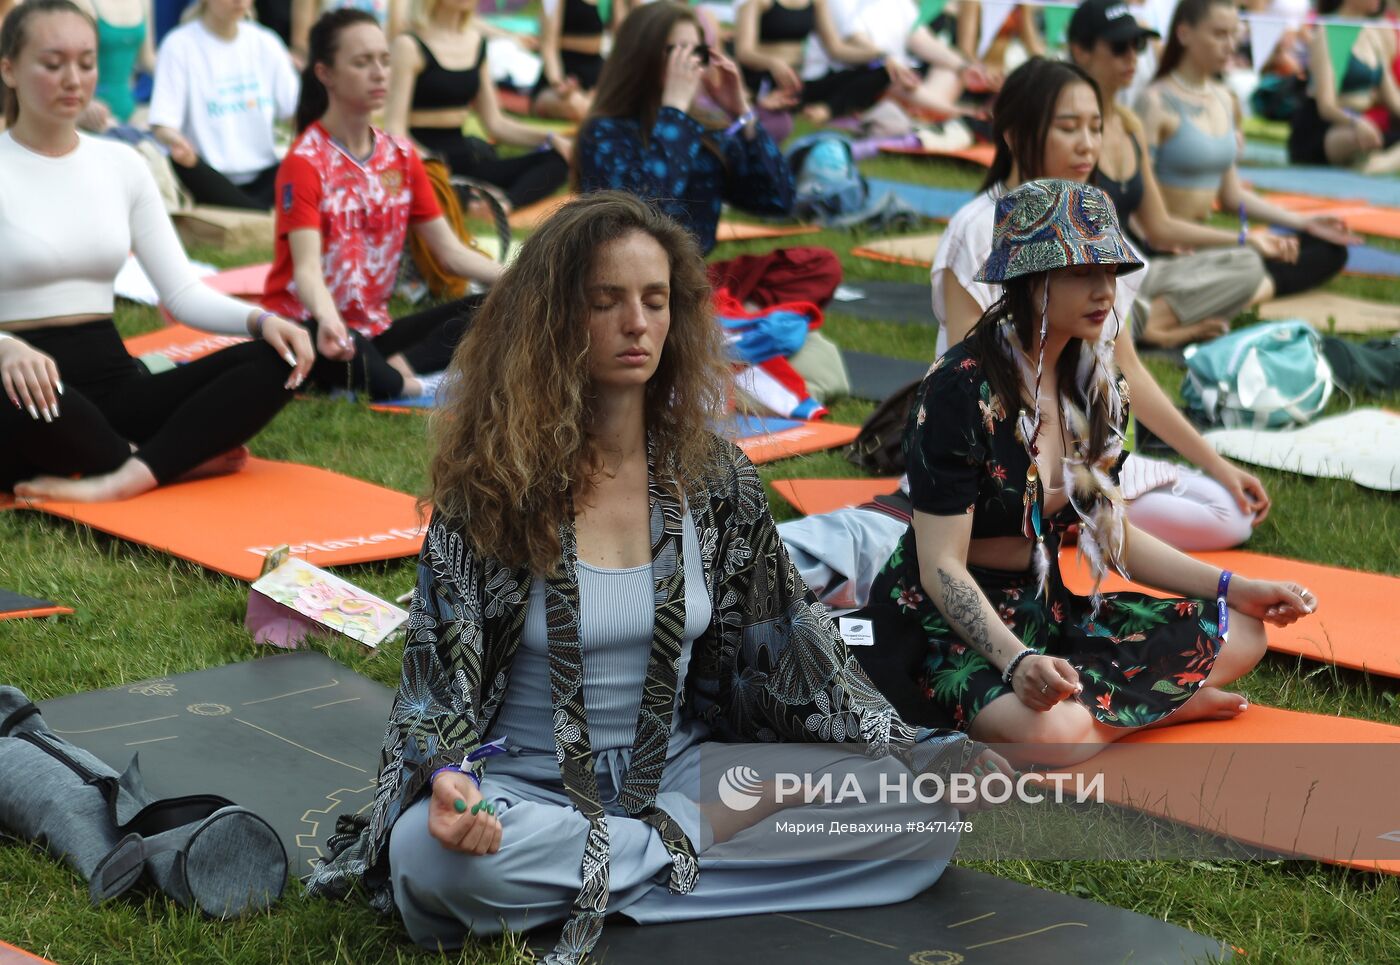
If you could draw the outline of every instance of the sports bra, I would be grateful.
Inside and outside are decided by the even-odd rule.
[[[602,20],[598,6],[581,0],[563,0],[564,5],[561,26],[561,34],[571,36],[596,36],[602,34],[606,27]]]
[[[1358,59],[1354,53],[1349,56],[1345,72],[1341,78],[1340,89],[1341,94],[1373,90],[1379,87],[1383,78],[1383,68],[1380,64],[1374,65],[1368,65]]]
[[[760,15],[758,29],[758,38],[760,42],[789,42],[806,40],[815,27],[815,13],[813,4],[809,1],[805,6],[798,8],[784,7],[778,0],[774,0],[769,9]]]
[[[99,16],[96,20],[98,40],[98,73],[97,96],[104,101],[118,121],[125,123],[135,111],[136,103],[132,89],[134,72],[146,34],[147,23],[145,18],[133,25],[113,25]]]
[[[1176,131],[1159,145],[1154,152],[1155,171],[1160,182],[1167,187],[1191,189],[1217,189],[1224,174],[1236,161],[1237,149],[1233,113],[1227,100],[1226,105],[1227,127],[1220,135],[1211,135],[1202,130],[1190,116],[1190,110],[1197,105],[1185,103],[1164,85],[1160,92],[1177,113],[1179,121]]]
[[[468,107],[475,99],[480,88],[480,67],[486,55],[487,40],[482,37],[475,65],[469,68],[458,70],[448,70],[441,65],[423,40],[415,34],[409,34],[419,46],[424,58],[424,66],[415,81],[411,105],[413,110]]]
[[[1108,176],[1099,168],[1096,185],[1107,194],[1114,204],[1120,224],[1127,226],[1131,215],[1140,207],[1145,191],[1143,179],[1143,158],[1137,138],[1128,133],[1127,135],[1132,145],[1136,164],[1133,176],[1125,181],[1121,181]]]

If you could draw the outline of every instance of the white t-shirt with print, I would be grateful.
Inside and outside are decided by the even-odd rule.
[[[984,311],[1000,297],[1002,288],[973,280],[991,252],[994,230],[996,201],[1004,192],[1001,184],[977,195],[954,215],[940,240],[931,269],[932,310],[939,324],[935,356],[940,356],[949,348],[946,324],[946,280],[949,272]],[[1117,279],[1115,311],[1125,331],[1131,332],[1131,311],[1147,269],[1142,269]],[[1112,332],[1111,326],[1105,326],[1105,333]]]
[[[215,35],[198,19],[172,30],[160,45],[148,123],[179,130],[192,144],[202,159],[237,185],[248,183],[259,173],[280,162],[274,147],[273,121],[289,118],[295,114],[300,82],[284,44],[272,30],[251,22],[240,22],[236,37],[230,41]]]

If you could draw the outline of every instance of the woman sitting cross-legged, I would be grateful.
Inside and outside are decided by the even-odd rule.
[[[511,119],[502,114],[487,58],[487,37],[475,14],[478,0],[426,0],[420,17],[391,43],[392,69],[384,127],[389,134],[411,137],[426,150],[439,155],[455,174],[478,180],[497,188],[506,211],[525,206],[552,194],[568,180],[570,142],[565,138]],[[509,158],[500,157],[490,143],[462,132],[470,112],[475,114],[493,141],[535,149]]]
[[[979,740],[1033,743],[1013,753],[1025,760],[1068,765],[1090,757],[1105,744],[1143,727],[1201,719],[1227,719],[1247,710],[1245,698],[1221,689],[1253,668],[1266,650],[1263,621],[1285,626],[1317,608],[1314,596],[1296,584],[1250,580],[1185,556],[1128,522],[1117,480],[1128,401],[1126,384],[1118,376],[1105,326],[1119,324],[1112,313],[1117,276],[1143,267],[1122,237],[1112,203],[1101,190],[1078,181],[1048,180],[1027,182],[997,200],[993,245],[977,279],[1003,291],[965,340],[940,357],[925,378],[905,438],[913,522],[872,588],[871,598],[921,629],[929,647],[918,676],[928,701]],[[1058,566],[1060,537],[1074,523],[1095,584],[1089,599],[1067,591]],[[1111,569],[1185,598],[1159,599],[1140,593],[1100,594],[1099,585]]]
[[[784,216],[792,209],[795,188],[792,172],[777,145],[756,121],[736,64],[703,42],[700,24],[691,8],[665,0],[634,9],[621,26],[589,116],[579,132],[575,161],[583,191],[625,190],[655,204],[695,234],[706,255],[715,247],[722,206],[726,203],[755,215]],[[840,262],[830,250],[813,246],[776,250],[761,261],[751,255],[710,265],[711,281],[744,301],[763,307],[791,300],[825,304],[841,280]],[[720,129],[703,122],[693,111],[701,90],[733,120]]]
[[[141,156],[124,144],[78,133],[78,121],[95,94],[98,38],[94,22],[69,0],[30,0],[9,13],[0,32],[0,66],[8,129],[0,138],[0,378],[8,401],[0,404],[0,488],[26,498],[83,501],[121,500],[181,479],[237,471],[247,459],[245,444],[280,411],[310,368],[314,355],[308,334],[294,323],[213,291],[195,276],[162,203],[155,181]],[[128,353],[113,322],[115,278],[132,251],[172,317],[207,331],[262,339],[230,347],[154,375]]]
[[[422,377],[443,371],[480,298],[471,296],[394,320],[388,310],[408,230],[422,237],[439,265],[449,273],[488,284],[498,276],[500,266],[462,244],[441,213],[423,165],[410,142],[371,127],[370,115],[384,105],[389,75],[389,46],[373,15],[351,8],[327,12],[312,29],[297,114],[299,134],[278,171],[274,263],[266,283],[264,304],[271,309],[306,322],[315,335],[319,356],[311,376],[322,388],[361,391],[378,400],[432,393],[434,386]]]
[[[531,236],[486,302],[455,357],[431,468],[432,508],[374,808],[357,837],[340,836],[309,886],[313,895],[343,895],[360,879],[385,911],[391,900],[416,942],[432,947],[568,919],[551,963],[574,962],[595,945],[606,913],[620,912],[641,923],[896,902],[916,895],[941,876],[954,836],[884,834],[769,850],[776,812],[791,802],[760,791],[751,810],[730,810],[699,782],[698,765],[718,776],[750,750],[786,771],[839,766],[863,784],[905,773],[903,760],[958,758],[973,750],[957,732],[909,728],[870,683],[787,558],[753,464],[709,429],[724,406],[727,365],[702,262],[692,236],[638,198],[602,192],[568,203]],[[946,805],[887,805],[868,799],[883,814],[946,813]],[[854,741],[862,753],[811,745],[821,741]]]

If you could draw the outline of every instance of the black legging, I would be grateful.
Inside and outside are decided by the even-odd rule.
[[[864,111],[878,102],[890,86],[890,77],[884,67],[857,67],[852,69],[833,70],[819,78],[804,81],[799,98],[799,106],[805,106],[816,103],[825,104],[835,118]],[[757,96],[764,81],[776,89],[776,83],[768,72],[742,67],[743,78],[752,95]]]
[[[1297,236],[1299,243],[1299,255],[1297,261],[1292,263],[1265,259],[1265,268],[1273,280],[1276,295],[1280,297],[1299,293],[1319,287],[1341,272],[1347,261],[1347,248],[1300,231]]]
[[[541,150],[510,158],[501,158],[493,146],[478,138],[465,136],[458,129],[413,127],[410,135],[424,147],[442,158],[454,174],[482,181],[499,188],[505,193],[513,208],[519,208],[549,196],[566,183],[569,173],[568,162],[555,150]]]
[[[238,186],[200,158],[193,167],[187,167],[172,160],[171,167],[196,204],[268,211],[273,207],[275,198],[275,183],[278,168],[276,164],[259,173],[252,181]]]
[[[395,320],[389,329],[370,340],[352,329],[350,333],[355,345],[355,356],[348,362],[341,362],[318,355],[310,376],[316,384],[327,391],[339,388],[366,393],[375,401],[398,398],[403,394],[404,376],[386,361],[395,354],[402,354],[413,372],[425,375],[439,372],[446,368],[461,337],[469,329],[476,310],[484,299],[484,295],[472,295],[463,299],[443,304]],[[319,328],[314,319],[305,323],[314,340]]]
[[[154,375],[128,354],[110,318],[87,323],[23,331],[14,334],[55,359],[65,390],[59,400],[60,416],[50,424],[0,399],[0,489],[39,475],[97,475],[115,471],[133,455],[143,461],[162,484],[171,482],[202,463],[249,441],[293,396],[284,386],[291,369],[268,344],[259,341],[236,345]]]

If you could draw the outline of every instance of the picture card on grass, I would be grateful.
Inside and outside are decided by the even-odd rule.
[[[941,236],[941,232],[922,234],[908,235],[871,241],[852,249],[852,255],[872,260],[927,269],[931,267]]]
[[[269,559],[283,558],[251,586],[245,624],[257,642],[292,649],[318,628],[346,636],[368,647],[375,648],[398,629],[409,618],[406,611],[300,558],[286,555],[287,547],[280,547]]]
[[[17,505],[68,519],[251,583],[261,575],[265,554],[285,543],[293,554],[319,566],[346,565],[418,555],[423,529],[414,497],[323,469],[292,463],[250,458],[244,470],[233,474],[170,484],[124,501],[100,503],[49,502]]]
[[[1323,290],[1314,290],[1304,293],[1275,299],[1265,303],[1259,309],[1260,316],[1267,319],[1302,319],[1321,332],[1333,331],[1350,334],[1367,334],[1400,331],[1400,305],[1350,297]]]

